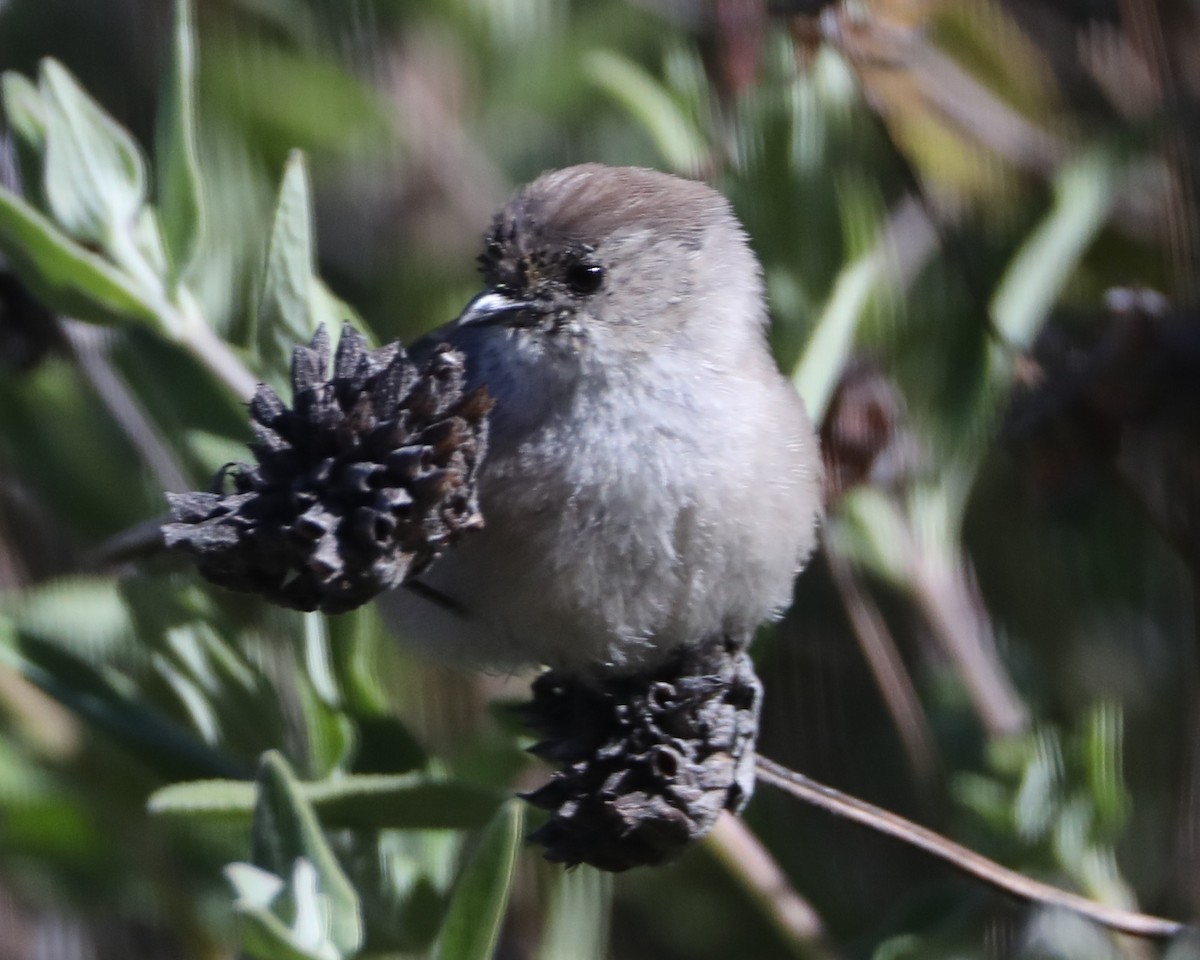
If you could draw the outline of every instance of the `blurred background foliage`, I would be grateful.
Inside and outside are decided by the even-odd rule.
[[[505,704],[523,697],[528,677],[481,677],[417,661],[383,634],[372,610],[327,620],[277,610],[203,586],[191,572],[160,559],[123,560],[113,537],[163,513],[162,491],[203,487],[215,467],[243,456],[245,378],[277,379],[286,342],[316,319],[360,318],[379,340],[408,339],[452,317],[477,287],[472,262],[489,215],[513,187],[547,168],[588,160],[647,165],[708,179],[732,198],[767,272],[777,356],[821,422],[828,477],[825,548],[799,582],[793,613],[762,636],[756,651],[767,689],[762,753],[942,831],[1010,866],[1106,902],[1188,920],[1200,914],[1200,634],[1200,345],[1196,191],[1200,144],[1200,22],[1193,0],[858,0],[838,5],[731,0],[203,0],[190,32],[165,0],[0,0],[0,70],[6,71],[0,205],[0,840],[0,958],[448,957],[609,958],[1196,958],[1199,947],[1119,939],[1068,915],[1013,904],[925,857],[763,788],[746,816],[754,835],[724,829],[674,866],[608,878],[584,868],[566,875],[520,845],[521,809],[503,798],[543,776]]]

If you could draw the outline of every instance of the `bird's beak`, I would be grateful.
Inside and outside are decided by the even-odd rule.
[[[470,301],[456,321],[456,327],[472,326],[476,327],[509,324],[516,326],[527,324],[537,316],[539,312],[535,304],[517,299],[500,292],[490,291],[480,294]]]

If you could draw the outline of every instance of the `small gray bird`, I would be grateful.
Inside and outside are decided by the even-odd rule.
[[[425,345],[447,342],[465,354],[470,385],[484,384],[494,399],[488,455],[479,474],[479,499],[486,526],[451,549],[420,575],[419,590],[397,589],[380,598],[386,617],[402,635],[438,657],[495,668],[539,662],[565,671],[617,674],[651,668],[678,648],[717,642],[745,644],[760,623],[783,612],[790,603],[793,579],[813,549],[820,498],[820,459],[812,426],[796,393],[774,364],[766,340],[767,319],[761,269],[726,199],[708,186],[650,170],[588,164],[546,173],[518,193],[493,220],[480,262],[486,287],[454,323],[428,336]]]

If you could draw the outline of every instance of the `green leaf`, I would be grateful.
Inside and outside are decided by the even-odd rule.
[[[911,536],[907,533],[903,515],[895,501],[877,488],[864,486],[852,490],[844,499],[836,515],[830,519],[826,535],[841,553],[898,585],[904,585],[910,564]]]
[[[859,322],[865,311],[878,278],[879,257],[869,254],[846,265],[838,277],[832,293],[820,316],[796,370],[793,380],[813,421],[820,423],[851,353]]]
[[[1110,836],[1116,837],[1127,820],[1130,803],[1123,774],[1124,734],[1123,713],[1118,703],[1108,702],[1095,705],[1088,713],[1081,750],[1090,798],[1099,822],[1098,826]]]
[[[0,188],[0,248],[19,277],[51,310],[80,319],[103,324],[135,320],[159,327],[161,304],[156,297],[107,261],[66,237],[44,216],[15,194]]]
[[[296,784],[300,793],[328,828],[385,829],[462,829],[482,826],[493,816],[502,799],[498,792],[456,781],[438,780],[423,774],[399,775],[350,775],[335,780]],[[200,817],[245,822],[255,809],[258,788],[253,783],[231,780],[211,780],[174,784],[156,791],[149,800],[149,811],[157,814]]]
[[[331,330],[340,330],[345,322],[349,322],[357,329],[371,338],[370,333],[356,310],[333,293],[322,280],[314,276],[310,294],[310,301],[314,328],[323,323]]]
[[[203,233],[203,184],[196,143],[195,70],[195,38],[190,0],[176,0],[175,11],[173,58],[166,79],[157,126],[156,170],[158,179],[157,198],[170,264],[170,279],[174,285],[186,274],[194,259]]]
[[[23,75],[13,72],[6,72],[0,79],[0,91],[9,128],[15,133],[21,142],[35,152],[40,153],[45,146],[46,128],[46,106],[35,84]]]
[[[353,772],[360,774],[400,774],[420,769],[428,763],[428,756],[411,732],[399,718],[381,713],[369,713],[355,716],[357,735],[356,751],[353,761]]]
[[[227,865],[224,870],[227,879],[234,889],[237,899],[250,906],[268,908],[285,888],[285,882],[275,874],[251,864],[240,862],[236,862]]]
[[[115,237],[134,221],[145,199],[146,179],[144,162],[135,141],[86,92],[62,65],[50,59],[43,61],[40,74],[41,90],[47,109],[44,187],[48,204],[55,218],[75,240],[109,249]]]
[[[508,801],[498,812],[486,831],[479,848],[458,880],[438,945],[437,960],[488,960],[493,953],[509,898],[521,834],[522,808],[516,801]]]
[[[606,960],[612,896],[612,875],[589,867],[574,870],[555,869],[556,880],[542,940],[537,954],[538,960],[556,960],[568,956],[578,960]]]
[[[304,660],[306,673],[315,693],[326,706],[333,708],[341,706],[341,694],[336,676],[333,670],[329,639],[329,634],[325,617],[316,611],[303,614]]]
[[[306,773],[315,778],[325,778],[348,767],[357,745],[356,730],[352,719],[339,708],[331,706],[318,694],[303,667],[297,663],[295,685],[307,737],[308,753]]]
[[[23,192],[40,203],[41,186],[40,182],[41,156],[45,146],[46,108],[37,86],[24,76],[14,72],[9,72],[0,76],[0,97],[9,128],[15,135],[14,141],[21,176]]]
[[[238,926],[243,948],[246,954],[259,960],[341,960],[335,949],[331,952],[308,951],[297,947],[292,941],[292,933],[285,923],[267,909],[237,904]],[[322,947],[332,947],[324,943]]]
[[[888,294],[887,278],[891,270],[890,256],[880,244],[886,230],[886,219],[874,187],[861,182],[861,178],[847,174],[836,179],[843,240],[847,253],[846,261],[818,318],[796,370],[793,380],[813,421],[820,423],[853,350],[858,330],[873,304]]]
[[[372,603],[349,613],[329,618],[327,624],[331,642],[330,647],[339,686],[346,700],[348,709],[360,718],[384,714],[388,708],[389,699],[380,682],[378,666],[379,645],[386,640],[384,628]],[[416,752],[418,759],[408,767],[392,767],[369,772],[399,772],[422,765],[423,759],[419,747]]]
[[[262,288],[257,315],[257,345],[264,373],[274,385],[281,387],[287,383],[292,349],[296,344],[309,342],[317,326],[313,300],[314,283],[313,270],[314,259],[310,191],[305,161],[302,152],[294,151],[289,158],[281,185],[273,221]]]
[[[1063,168],[1055,179],[1055,206],[1012,260],[992,300],[991,315],[1007,349],[995,348],[992,355],[992,373],[1006,381],[1011,363],[1009,351],[1030,346],[1074,269],[1106,222],[1116,194],[1118,167],[1111,156],[1098,152],[1086,154]]]
[[[1055,819],[1062,812],[1063,758],[1060,740],[1053,730],[1043,730],[1032,735],[1033,752],[1023,773],[1022,780],[1013,801],[1013,821],[1018,835],[1027,841],[1043,838],[1051,830]]]
[[[220,742],[220,726],[218,717],[217,704],[207,696],[199,683],[182,668],[162,654],[155,654],[153,658],[154,666],[183,705],[193,727],[207,743],[215,745]]]
[[[640,66],[623,57],[609,51],[594,51],[586,56],[585,70],[594,83],[620,103],[640,124],[650,137],[666,163],[674,172],[693,176],[706,166],[708,153],[703,136],[663,86]]]
[[[242,772],[239,763],[206,745],[166,716],[140,703],[140,694],[131,684],[121,690],[100,670],[80,658],[28,637],[21,637],[21,651],[0,647],[0,663],[16,670],[28,681],[75,713],[97,732],[106,735],[164,779],[185,779],[200,776],[236,777]]]
[[[50,581],[20,592],[0,595],[0,611],[22,632],[94,660],[111,657],[119,650],[135,642],[133,621],[127,605],[118,590],[115,578],[95,576],[73,576]]]
[[[254,864],[281,876],[291,875],[297,860],[304,859],[310,862],[315,871],[317,885],[328,906],[325,919],[329,939],[342,954],[353,953],[361,946],[363,933],[360,903],[356,892],[338,863],[286,760],[277,752],[269,751],[261,758],[258,779],[258,797],[255,805],[251,837]]]
[[[229,864],[224,871],[236,894],[234,907],[237,914],[243,947],[248,954],[261,960],[339,960],[343,955],[326,936],[323,922],[326,911],[318,888],[316,871],[308,860],[301,858],[296,861],[288,883],[276,875],[250,864],[240,863]],[[286,920],[281,914],[290,914]]]

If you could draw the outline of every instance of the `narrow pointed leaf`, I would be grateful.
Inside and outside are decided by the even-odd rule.
[[[343,955],[335,946],[327,941],[310,944],[306,943],[277,915],[270,908],[245,900],[237,900],[235,904],[243,950],[245,954],[258,960],[340,960]],[[247,866],[241,864],[231,866]]]
[[[1104,153],[1091,153],[1064,167],[1055,180],[1055,206],[1013,259],[993,298],[990,313],[1008,348],[1025,349],[1032,343],[1069,278],[1107,221],[1116,193],[1115,187],[1120,169],[1112,157]],[[993,373],[1007,374],[1009,353],[997,350],[993,357]]]
[[[170,264],[170,278],[174,284],[185,274],[193,261],[203,233],[203,184],[196,143],[195,76],[196,63],[194,28],[190,0],[176,0],[173,57],[166,79],[157,126],[157,151],[158,203]]]
[[[13,72],[6,72],[0,79],[0,92],[8,125],[22,143],[38,153],[44,148],[46,132],[46,106],[35,84],[23,75]]]
[[[355,952],[361,944],[363,935],[360,903],[356,892],[338,863],[286,760],[278,752],[270,751],[261,760],[258,779],[259,794],[255,808],[251,837],[254,864],[281,876],[290,876],[296,860],[306,858],[315,868],[321,893],[329,899],[329,938],[343,954]]]
[[[36,202],[41,203],[41,186],[40,182],[41,158],[45,145],[46,107],[35,84],[21,74],[10,72],[0,75],[0,98],[9,128],[12,132],[23,192]]]
[[[556,870],[556,879],[542,940],[537,955],[538,960],[555,960],[566,955],[581,960],[604,960],[608,956],[607,947],[611,908],[613,875],[585,866],[575,870]]]
[[[248,863],[236,862],[227,865],[224,869],[226,878],[234,889],[237,900],[251,906],[268,908],[283,891],[285,886],[283,879],[272,873]]]
[[[433,780],[425,775],[356,775],[323,782],[298,784],[299,790],[327,828],[396,829],[461,829],[486,825],[503,799],[499,792],[455,781]],[[149,811],[158,814],[201,817],[246,822],[252,816],[257,796],[257,785],[245,781],[209,780],[174,784],[156,791],[149,800]]]
[[[585,68],[593,82],[616,100],[640,123],[669,167],[678,174],[693,175],[704,168],[707,152],[703,136],[665,88],[639,65],[617,54],[606,51],[594,51],[586,59]]]
[[[509,899],[521,834],[522,808],[516,801],[509,801],[500,810],[487,829],[479,848],[458,880],[443,928],[436,955],[437,960],[487,960],[492,957]]]
[[[123,691],[115,688],[105,675],[84,660],[24,637],[21,653],[0,646],[0,663],[20,672],[24,678],[77,715],[96,731],[107,736],[157,775],[167,780],[193,778],[200,776],[234,777],[243,773],[238,762],[207,745],[168,717],[142,704],[136,690]]]
[[[83,90],[68,71],[54,60],[45,60],[40,71],[41,90],[46,106],[46,141],[44,187],[51,212],[68,234],[80,241],[107,248],[116,234],[132,222],[145,199],[145,166],[137,146],[130,135]]]
[[[304,156],[297,150],[289,158],[281,185],[273,221],[257,318],[257,344],[264,371],[272,384],[281,387],[286,384],[292,347],[298,343],[308,343],[317,326],[312,307],[314,248],[313,242],[310,191]]]
[[[95,323],[111,324],[134,320],[156,326],[160,325],[159,305],[153,295],[106,260],[74,242],[62,233],[44,216],[15,194],[0,188],[0,249],[17,275],[51,310]]]

